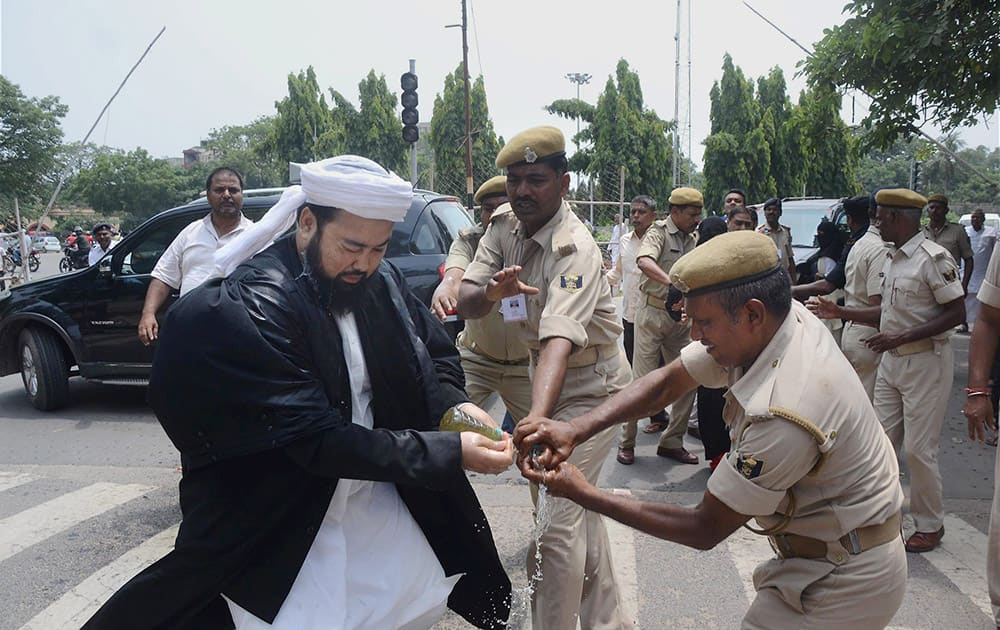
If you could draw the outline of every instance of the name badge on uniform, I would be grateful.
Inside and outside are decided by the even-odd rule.
[[[512,322],[523,321],[527,319],[526,299],[524,294],[519,294],[514,296],[504,297],[501,301],[501,311],[505,322]]]

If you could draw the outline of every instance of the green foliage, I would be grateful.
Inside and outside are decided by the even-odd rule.
[[[173,166],[165,160],[153,159],[143,148],[129,152],[115,151],[97,155],[92,166],[81,170],[70,183],[69,196],[86,201],[99,215],[120,217],[122,229],[131,229],[158,212],[178,205],[204,189],[204,181],[195,182],[194,177]]]
[[[464,146],[465,128],[463,67],[461,63],[452,74],[446,75],[443,92],[435,96],[430,128],[429,144],[432,148],[436,175],[435,186],[438,192],[454,195],[464,200],[466,195]],[[472,137],[472,155],[474,188],[500,172],[493,164],[500,147],[489,112],[483,77],[479,76],[470,86],[470,126]]]
[[[275,149],[280,159],[285,162],[309,162],[326,156],[317,151],[320,138],[332,128],[332,114],[318,84],[314,69],[310,65],[306,71],[300,71],[297,75],[289,73],[287,81],[289,95],[275,104],[277,112],[275,123]]]
[[[602,199],[617,199],[620,183],[619,169],[625,166],[625,200],[644,193],[665,204],[672,186],[672,140],[669,134],[674,124],[660,119],[654,111],[645,109],[638,74],[631,70],[626,60],[622,59],[617,64],[615,77],[609,77],[593,113],[593,118],[586,135],[594,144],[585,152],[586,172],[596,178],[597,196]]]
[[[208,151],[207,164],[213,168],[224,165],[234,167],[243,175],[245,188],[261,188],[281,186],[287,181],[287,163],[280,160],[274,143],[275,125],[275,116],[263,116],[246,125],[233,125],[211,130],[206,140],[201,143]]]
[[[58,123],[68,110],[67,106],[60,103],[57,97],[49,96],[40,99],[26,97],[17,86],[0,75],[0,208],[0,221],[8,215],[14,216],[13,197],[18,196],[23,213],[26,202],[37,200],[58,176],[60,145],[63,133]]]
[[[396,112],[397,96],[389,91],[384,75],[376,75],[372,69],[365,79],[359,83],[360,111],[343,109],[338,98],[335,113],[348,112],[344,125],[347,132],[344,143],[348,152],[367,157],[391,170],[402,173],[408,172],[407,157],[407,145],[402,138],[402,124]]]
[[[855,143],[839,115],[840,99],[833,91],[812,90],[802,94],[798,105],[792,106],[787,94],[783,73],[775,66],[767,76],[757,78],[755,95],[754,83],[745,77],[727,53],[723,61],[723,76],[711,89],[711,134],[705,141],[704,171],[706,207],[713,212],[720,211],[724,193],[734,187],[745,189],[749,203],[758,203],[772,196],[790,197],[802,195],[840,197],[856,191],[854,169],[857,161]]]
[[[844,9],[852,16],[843,24],[826,30],[814,53],[803,65],[811,86],[828,90],[831,86],[858,88],[871,95],[874,101],[862,124],[870,133],[864,138],[865,145],[888,149],[897,137],[910,135],[913,125],[929,122],[947,129],[973,124],[978,116],[991,114],[1000,104],[1000,13],[994,0],[852,0]]]

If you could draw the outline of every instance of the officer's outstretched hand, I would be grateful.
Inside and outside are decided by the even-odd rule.
[[[462,449],[462,465],[465,470],[487,474],[498,474],[508,469],[513,462],[514,456],[513,442],[508,434],[504,434],[503,439],[495,441],[477,433],[465,431],[460,433]]]
[[[905,339],[902,333],[893,333],[882,331],[870,337],[862,340],[872,351],[879,353],[887,352],[896,348],[905,343]]]
[[[541,485],[545,485],[551,496],[567,498],[571,500],[577,500],[589,490],[593,488],[579,469],[572,464],[564,461],[552,470],[539,470],[524,474],[529,480]]]
[[[821,319],[840,319],[840,314],[839,307],[835,302],[819,296],[815,296],[806,301],[805,306],[815,315]]]
[[[567,459],[581,439],[573,423],[553,420],[538,416],[528,416],[518,422],[514,435],[514,442],[518,450],[518,465],[524,476],[534,481],[534,479],[528,475],[541,469],[553,469],[561,462]]]
[[[494,274],[485,287],[485,295],[488,300],[495,302],[503,298],[522,294],[531,295],[539,293],[539,289],[524,283],[519,280],[518,275],[523,268],[520,266],[507,267]]]

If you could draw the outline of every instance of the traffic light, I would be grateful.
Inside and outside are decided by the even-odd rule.
[[[913,181],[912,190],[919,192],[921,189],[920,173],[921,167],[921,162],[915,160],[912,165],[912,183]]]
[[[402,91],[400,100],[402,107],[401,119],[403,125],[402,132],[402,136],[405,142],[410,143],[414,143],[418,141],[419,137],[419,132],[417,126],[419,119],[419,114],[417,109],[418,101],[417,91],[418,81],[416,74],[411,72],[407,72],[401,75],[400,83]]]

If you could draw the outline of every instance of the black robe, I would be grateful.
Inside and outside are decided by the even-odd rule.
[[[157,344],[149,393],[154,412],[181,455],[184,472],[180,485],[182,520],[174,551],[133,578],[97,612],[84,628],[233,628],[233,623],[221,592],[263,620],[273,621],[295,579],[341,477],[392,482],[449,576],[464,572],[448,599],[449,607],[480,628],[504,627],[509,613],[510,583],[498,557],[489,525],[461,465],[460,435],[436,431],[437,422],[448,407],[467,400],[457,351],[437,320],[408,290],[400,272],[385,261],[370,281],[355,313],[373,392],[373,430],[352,424],[350,389],[338,326],[303,269],[292,237],[286,237],[238,268],[227,279],[213,281],[189,293],[171,308]]]

